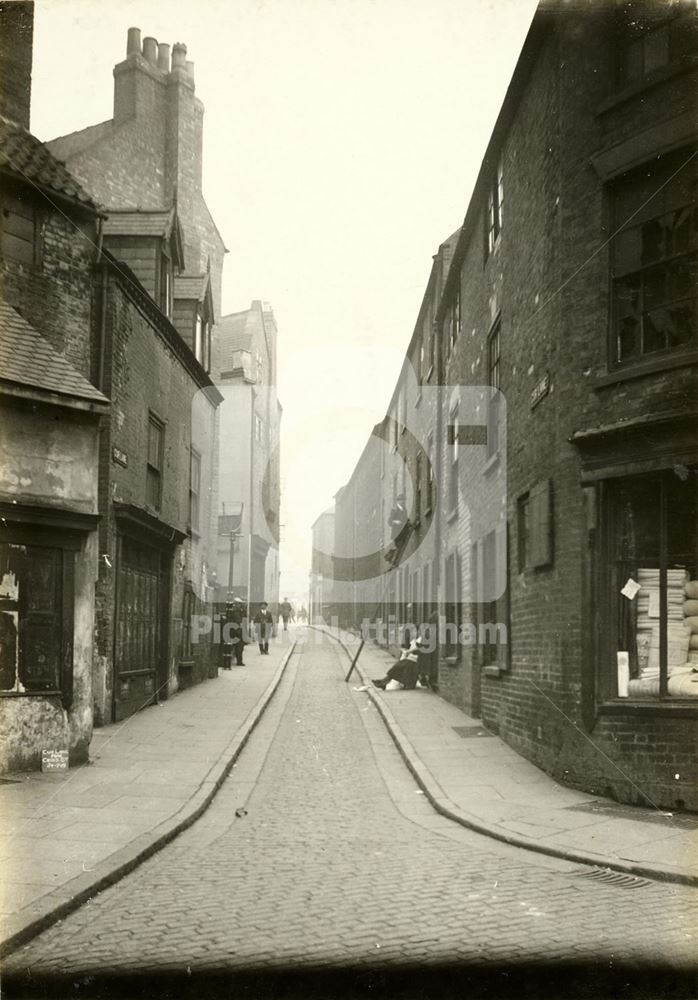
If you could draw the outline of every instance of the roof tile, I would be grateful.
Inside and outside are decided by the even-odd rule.
[[[0,116],[0,167],[43,189],[55,192],[92,211],[99,211],[98,207],[89,195],[67,169],[65,165],[52,154],[47,146],[19,125]]]
[[[72,366],[65,356],[57,352],[15,309],[0,299],[0,380],[7,381],[33,388],[102,403],[108,402],[105,396],[100,392]]]

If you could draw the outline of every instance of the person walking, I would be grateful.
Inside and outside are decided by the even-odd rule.
[[[243,660],[243,653],[245,644],[243,630],[243,611],[244,603],[241,598],[236,597],[233,601],[233,605],[230,617],[231,627],[230,632],[232,648],[237,665],[244,665]]]
[[[289,621],[293,619],[293,611],[292,606],[288,600],[288,598],[284,598],[284,600],[280,606],[280,612],[283,622],[283,630],[287,632]]]
[[[254,621],[256,628],[257,639],[260,653],[268,655],[269,649],[269,638],[272,633],[274,622],[274,617],[268,609],[268,603],[263,600],[260,604],[259,610],[255,616]]]

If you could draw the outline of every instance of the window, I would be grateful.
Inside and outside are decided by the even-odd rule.
[[[39,215],[32,203],[4,190],[1,203],[2,208],[0,244],[3,259],[30,266],[39,266],[41,262],[41,248],[42,242],[41,223]]]
[[[682,348],[696,341],[696,292],[695,271],[697,262],[696,189],[696,159],[685,165],[690,151],[683,150],[680,154],[665,157],[618,183],[613,191],[614,229],[619,231],[613,240],[612,257],[613,278],[612,363],[621,364]]]
[[[509,562],[508,525],[504,524],[499,528],[491,531],[471,547],[471,575],[472,623],[477,626],[478,661],[482,667],[496,667],[499,671],[510,667],[509,624]]]
[[[487,205],[485,234],[486,256],[488,256],[493,252],[501,231],[502,225],[503,193],[503,172],[501,159],[491,178],[487,198]]]
[[[601,486],[601,559],[603,570],[600,590],[596,595],[602,622],[602,665],[599,686],[602,699],[628,696],[634,699],[681,699],[698,697],[698,570],[698,469],[679,466],[672,470],[606,482]]]
[[[200,511],[201,460],[200,454],[196,450],[191,449],[189,501],[189,518],[190,528],[195,531],[199,531]]]
[[[166,252],[162,252],[160,259],[160,275],[159,298],[159,306],[161,310],[168,318],[172,318],[173,304],[173,287],[172,262],[169,256]]]
[[[162,469],[164,453],[164,426],[160,420],[150,413],[148,424],[147,459],[146,486],[146,503],[156,511],[160,511],[162,488]]]
[[[254,426],[255,440],[259,443],[263,443],[264,433],[264,426],[262,418],[259,415],[255,414],[254,422]]]
[[[192,621],[193,617],[196,612],[196,597],[191,587],[187,584],[183,595],[182,626],[181,661],[191,661],[194,659],[192,638]]]
[[[461,597],[460,560],[458,552],[454,551],[447,558],[445,564],[445,572],[446,622],[444,636],[445,653],[447,657],[460,657]]]
[[[0,693],[8,694],[60,692],[66,708],[72,699],[72,665],[74,552],[64,548],[29,544],[13,544],[2,542],[0,546]]]
[[[458,409],[457,407],[451,410],[448,442],[450,449],[450,461],[448,467],[448,490],[449,512],[456,513],[458,506],[458,465],[459,451],[458,432],[459,428]]]
[[[423,612],[423,621],[427,622],[433,610],[432,604],[431,581],[431,563],[426,563],[422,570],[422,590]]]
[[[434,454],[434,437],[433,432],[429,434],[427,441],[427,464],[426,493],[425,514],[430,514],[433,508],[434,486],[434,462],[436,457]]]
[[[422,504],[422,455],[417,454],[415,464],[415,515],[414,524],[417,525],[421,522]]]
[[[487,346],[487,362],[488,384],[496,390],[500,389],[500,332],[501,324],[498,317],[488,337]],[[487,456],[492,456],[499,451],[499,393],[493,393],[488,402],[487,439]]]
[[[550,480],[543,480],[518,500],[518,560],[519,572],[532,568],[540,568],[552,564],[553,558],[552,485]]]
[[[205,371],[209,371],[210,362],[211,327],[199,311],[198,311],[195,324],[194,351],[195,356]]]
[[[618,34],[618,82],[620,86],[630,85],[650,76],[655,71],[692,56],[696,49],[696,27],[695,5],[678,0],[665,0],[661,3],[644,1],[630,5],[628,13],[619,13]]]
[[[449,352],[453,350],[460,334],[462,325],[461,306],[461,290],[459,285],[452,301],[449,307],[448,316],[448,336]]]

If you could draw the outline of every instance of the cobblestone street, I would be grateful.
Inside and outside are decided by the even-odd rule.
[[[350,967],[360,976],[411,966],[477,970],[529,964],[538,967],[588,966],[601,974],[614,967],[661,970],[684,981],[696,956],[696,892],[692,888],[631,879],[629,886],[592,879],[582,866],[526,852],[477,835],[435,814],[415,785],[367,698],[342,681],[345,664],[330,641],[300,644],[271,707],[212,806],[194,826],[125,879],[12,955],[4,965],[11,986],[21,982],[27,969],[36,979],[63,977],[70,995],[87,996],[91,977],[136,973],[197,978],[256,970]]]

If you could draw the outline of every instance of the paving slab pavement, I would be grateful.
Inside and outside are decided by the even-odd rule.
[[[400,752],[433,806],[441,813],[470,828],[527,849],[640,876],[698,886],[698,816],[623,805],[597,795],[586,794],[560,784],[483,727],[482,723],[428,690],[386,692],[372,686],[371,679],[384,676],[395,658],[382,648],[366,644],[349,683],[356,688],[367,686],[365,696],[373,700]],[[337,631],[321,628],[346,649],[348,667],[356,652],[356,644],[348,645]]]
[[[203,812],[237,758],[277,687],[294,647],[295,633],[280,633],[266,657],[259,654],[255,646],[248,648],[245,666],[235,666],[121,722],[94,730],[88,764],[55,773],[25,772],[6,775],[0,785],[0,955],[5,955],[129,871],[192,823]]]

